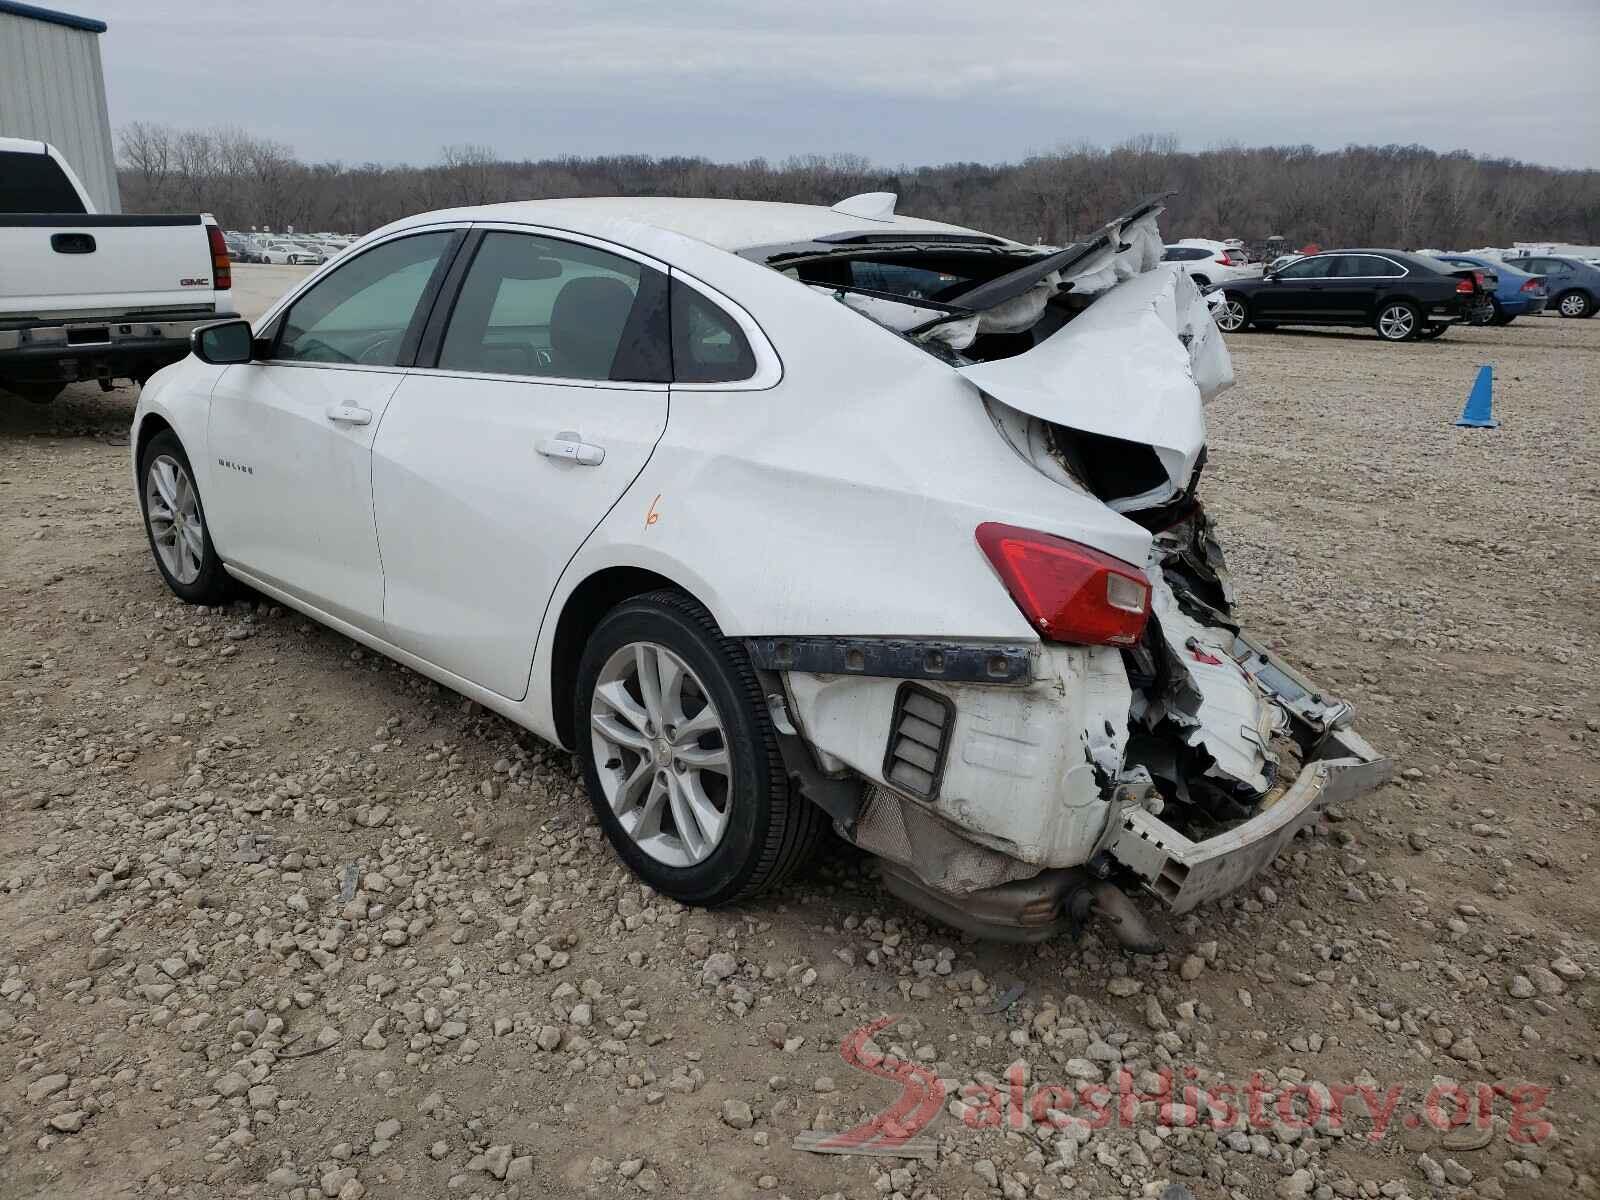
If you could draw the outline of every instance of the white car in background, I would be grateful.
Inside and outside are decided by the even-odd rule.
[[[181,599],[219,605],[246,583],[578,754],[597,820],[624,861],[654,888],[689,905],[727,905],[781,882],[805,861],[828,826],[879,859],[890,891],[953,924],[992,936],[1036,940],[1104,913],[1123,942],[1149,951],[1154,938],[1121,886],[1142,886],[1179,913],[1243,884],[1331,803],[1383,782],[1389,767],[1350,727],[1350,709],[1236,629],[1223,555],[1196,491],[1205,457],[1204,403],[1233,380],[1222,337],[1191,281],[1159,267],[1158,200],[1147,201],[1084,242],[1059,250],[895,214],[892,194],[821,206],[671,198],[556,199],[427,213],[387,226],[303,282],[253,325],[223,321],[196,335],[194,356],[156,376],[140,397],[130,444],[138,497],[159,573]]]
[[[263,262],[271,264],[306,265],[319,265],[326,259],[327,255],[321,250],[302,243],[278,240],[262,243],[258,252]]]
[[[1251,265],[1242,251],[1221,242],[1198,239],[1186,239],[1163,247],[1162,261],[1175,263],[1201,288],[1258,276],[1262,273],[1260,264]]]

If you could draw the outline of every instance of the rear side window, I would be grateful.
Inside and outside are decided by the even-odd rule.
[[[84,214],[86,210],[77,192],[54,159],[47,154],[15,151],[0,151],[0,213],[43,213]]]
[[[452,311],[437,364],[440,369],[565,379],[665,382],[667,378],[665,279],[660,273],[627,258],[584,245],[528,234],[492,231],[482,238]]]
[[[274,358],[318,363],[395,366],[417,313],[418,304],[454,235],[448,232],[436,232],[398,239],[362,253],[318,282],[288,310]]]
[[[671,290],[671,316],[674,380],[681,383],[723,383],[747,380],[756,373],[756,360],[748,340],[737,322],[717,305],[675,278]]]

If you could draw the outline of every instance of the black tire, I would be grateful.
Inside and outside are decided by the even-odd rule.
[[[1418,332],[1417,337],[1421,340],[1434,340],[1442,337],[1449,327],[1446,323],[1431,323],[1426,325]]]
[[[1497,299],[1491,298],[1490,302],[1493,312],[1489,323],[1498,326],[1508,325],[1514,320],[1516,316],[1507,314]]]
[[[178,597],[188,603],[212,606],[225,604],[239,594],[243,588],[225,570],[213,544],[193,470],[181,443],[172,430],[164,430],[150,439],[139,458],[138,494],[148,542],[156,565],[168,587]],[[193,580],[184,583],[169,568],[157,546],[157,536],[152,526],[148,496],[150,473],[153,466],[164,457],[179,462],[187,475],[194,492],[196,510],[200,519],[202,547],[198,573]]]
[[[1253,321],[1249,327],[1257,330],[1269,332],[1275,330],[1279,325],[1275,322],[1271,322]]]
[[[1415,305],[1407,301],[1390,301],[1381,305],[1374,321],[1374,329],[1383,340],[1398,342],[1415,339],[1422,328],[1421,314]],[[1402,311],[1410,316],[1408,320],[1401,322],[1398,315]]]
[[[662,590],[631,598],[609,612],[592,633],[580,659],[574,696],[574,727],[587,790],[597,817],[614,849],[631,870],[654,889],[684,904],[709,908],[734,903],[784,883],[809,859],[829,825],[826,815],[790,785],[763,692],[742,644],[724,637],[708,611],[680,592]],[[726,797],[726,828],[705,859],[686,866],[673,866],[646,852],[624,828],[605,797],[592,729],[595,690],[606,663],[621,649],[644,641],[669,650],[689,668],[723,722],[730,769]]]
[[[1208,276],[1201,274],[1194,274],[1190,276],[1196,286],[1203,289],[1211,284]]]
[[[1594,297],[1582,290],[1574,289],[1563,293],[1553,299],[1551,304],[1562,317],[1582,319],[1595,315],[1596,309]]]

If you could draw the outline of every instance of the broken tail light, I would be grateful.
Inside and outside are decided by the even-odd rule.
[[[976,528],[976,539],[1024,616],[1047,640],[1077,644],[1130,646],[1139,640],[1149,617],[1151,589],[1137,567],[1095,549],[1045,532],[987,521]]]
[[[207,225],[207,232],[212,261],[213,285],[214,289],[220,291],[231,290],[231,261],[223,234],[217,225]]]

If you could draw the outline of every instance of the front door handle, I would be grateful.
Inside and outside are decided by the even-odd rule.
[[[561,431],[554,436],[540,441],[536,448],[541,455],[586,466],[599,466],[603,461],[605,453],[603,447],[582,441],[579,434],[574,431]]]
[[[351,405],[336,405],[328,406],[325,413],[327,419],[333,422],[352,425],[367,425],[371,423],[372,413],[370,409]]]

